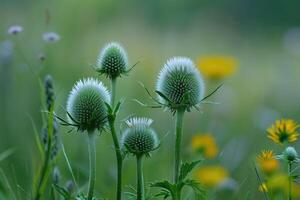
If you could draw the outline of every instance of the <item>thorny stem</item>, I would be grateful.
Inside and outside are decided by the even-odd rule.
[[[138,155],[136,156],[137,166],[137,200],[144,200],[144,182],[143,178],[142,163],[142,155]]]
[[[119,140],[116,132],[115,125],[116,113],[112,113],[108,115],[108,120],[115,149],[115,151],[117,162],[117,200],[121,200],[122,190],[122,176],[123,158],[122,153],[120,147]],[[116,91],[116,79],[111,79],[111,105],[112,109],[114,108],[114,104]]]
[[[175,148],[174,171],[174,183],[177,183],[179,178],[179,174],[181,161],[181,144],[182,132],[182,128],[184,112],[186,110],[182,109],[178,109],[176,113],[176,135],[175,144]]]
[[[95,178],[96,170],[96,150],[95,141],[96,135],[94,131],[90,131],[89,133],[88,131],[88,139],[89,157],[89,163],[90,167],[89,176],[89,182],[88,195],[88,200],[92,200],[93,198],[94,188],[95,182],[96,176]]]
[[[288,175],[289,181],[288,185],[289,183],[288,188],[288,200],[292,200],[292,163],[290,160],[288,163]]]

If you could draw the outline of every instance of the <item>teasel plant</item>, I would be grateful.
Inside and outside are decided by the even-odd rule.
[[[66,112],[68,120],[65,120],[60,117],[56,116],[61,122],[62,125],[69,126],[75,128],[77,132],[87,134],[88,141],[89,163],[89,179],[88,192],[85,198],[81,193],[79,199],[85,199],[90,200],[94,199],[94,188],[96,177],[96,136],[97,131],[102,132],[107,124],[108,118],[108,111],[106,106],[110,101],[110,94],[105,86],[101,82],[96,79],[92,78],[86,78],[88,79],[79,80],[73,87],[70,93],[67,102],[67,107]]]
[[[42,160],[43,158],[43,164],[41,170],[39,170],[35,178],[34,197],[35,200],[39,200],[45,191],[48,179],[48,174],[52,174],[52,177],[57,172],[54,167],[56,162],[55,160],[58,153],[58,148],[59,144],[58,137],[58,123],[54,116],[54,105],[55,99],[54,88],[54,84],[53,79],[51,75],[47,75],[44,80],[45,102],[46,112],[48,113],[48,117],[43,128],[42,129],[40,138],[42,143],[38,142],[38,144],[42,144],[44,148],[40,147],[40,149],[43,155]],[[51,195],[54,200],[55,197],[54,190],[51,187]]]
[[[127,75],[133,68],[137,63],[130,67],[128,63],[128,59],[127,54],[123,47],[119,43],[113,42],[106,45],[101,51],[98,57],[96,65],[94,67],[95,71],[101,75],[105,75],[110,80],[111,92],[111,99],[110,103],[106,105],[108,109],[108,122],[113,141],[117,162],[117,180],[116,199],[121,200],[122,196],[122,171],[123,165],[124,155],[120,147],[120,143],[118,134],[117,134],[115,125],[118,112],[122,103],[120,100],[115,107],[116,87],[117,79],[122,77],[122,75]]]
[[[136,199],[139,200],[145,200],[144,184],[144,180],[142,166],[142,161],[143,157],[151,157],[151,152],[159,148],[159,141],[157,135],[155,131],[151,126],[153,120],[146,118],[131,118],[126,121],[127,127],[123,133],[121,141],[122,148],[126,154],[126,155],[131,154],[136,157],[137,171],[137,187],[136,192],[137,190]]]
[[[292,187],[293,181],[294,181],[300,177],[300,175],[298,174],[294,174],[293,172],[299,167],[300,159],[297,152],[294,147],[290,146],[289,146],[287,147],[286,147],[282,154],[276,156],[276,158],[286,163],[287,163],[288,184],[288,195],[287,199],[290,200],[292,200]]]
[[[186,112],[191,112],[193,108],[199,111],[201,104],[206,102],[205,100],[215,93],[221,86],[219,86],[207,96],[204,96],[204,89],[205,91],[204,82],[201,74],[197,69],[191,59],[184,57],[175,57],[168,60],[164,65],[158,76],[155,93],[158,95],[155,98],[146,87],[142,85],[150,97],[154,102],[154,104],[145,104],[138,100],[135,100],[143,106],[154,108],[162,108],[169,111],[176,116],[175,125],[174,171],[173,172],[173,182],[164,181],[153,183],[151,187],[158,187],[162,188],[162,192],[158,195],[164,196],[165,199],[170,196],[175,200],[180,200],[182,188],[185,186],[190,186],[194,191],[196,199],[201,199],[204,195],[205,192],[200,184],[194,180],[188,178],[189,173],[202,161],[200,160],[187,163],[182,163],[181,154],[181,143],[182,137],[183,119]]]

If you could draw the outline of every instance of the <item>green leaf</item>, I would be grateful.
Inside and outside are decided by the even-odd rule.
[[[202,200],[206,198],[206,191],[202,185],[198,182],[194,180],[190,179],[186,179],[188,180],[185,180],[183,184],[186,186],[190,187],[193,191],[194,192],[195,200]]]
[[[11,148],[4,151],[5,152],[0,153],[0,162],[1,162],[14,153],[14,149]]]
[[[122,103],[123,102],[119,101],[116,106],[114,110],[114,114],[117,114],[119,110]]]
[[[106,106],[108,110],[108,113],[111,114],[113,113],[113,110],[111,106],[109,106],[111,105],[105,102],[104,103]]]
[[[60,185],[54,184],[53,185],[54,189],[63,197],[66,199],[70,199],[71,195],[67,190],[62,187],[58,186]]]
[[[157,195],[163,195],[165,198],[166,196],[165,200],[167,197],[171,196],[174,197],[176,193],[177,188],[176,185],[173,184],[165,180],[163,181],[152,183],[151,182],[150,187],[155,187],[160,188],[163,190]]]
[[[223,85],[222,83],[221,85],[220,85],[213,91],[206,96],[201,100],[199,101],[201,102],[207,99],[219,90]]]
[[[183,181],[194,168],[201,162],[202,162],[202,160],[199,160],[191,162],[187,163],[184,163],[181,165],[179,177],[179,181]]]
[[[155,92],[161,97],[169,103],[172,103],[172,101],[165,95],[161,92],[156,90]]]

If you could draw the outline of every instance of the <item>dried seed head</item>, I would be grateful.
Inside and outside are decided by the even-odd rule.
[[[106,87],[101,82],[97,80],[92,78],[81,80],[77,82],[70,93],[67,103],[67,108],[69,123],[77,126],[80,131],[92,131],[96,129],[102,130],[107,121],[107,108],[105,104],[110,102],[110,95]]]
[[[108,77],[112,79],[114,79],[118,77],[127,72],[128,64],[128,60],[127,55],[124,49],[120,44],[116,43],[109,43],[102,49],[98,58],[96,67],[96,71],[102,74],[104,74]]]
[[[204,84],[202,76],[195,66],[193,62],[189,58],[181,57],[175,57],[168,60],[159,74],[156,86],[156,90],[162,93],[168,100],[159,96],[160,103],[167,105],[170,109],[175,110],[179,107],[186,109],[190,108],[197,105],[200,102],[204,95]]]
[[[150,127],[151,123],[152,123],[152,119],[142,118],[133,118],[128,120],[127,119],[126,123],[128,127],[124,132],[122,136],[121,143],[122,145],[127,151],[136,155],[141,155],[149,153],[154,150],[158,147],[158,140],[156,132]]]

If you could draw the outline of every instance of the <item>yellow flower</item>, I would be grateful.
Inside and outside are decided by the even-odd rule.
[[[204,157],[209,158],[215,158],[218,153],[218,147],[213,136],[210,134],[203,134],[201,135],[197,135],[193,136],[191,140],[191,144],[192,148],[198,152],[202,153]]]
[[[286,195],[288,194],[289,190],[289,177],[285,174],[279,173],[281,174],[277,174],[268,179],[266,182],[259,186],[259,190],[262,192],[267,191],[265,192],[276,193],[283,193]],[[292,183],[291,187],[292,197],[295,198],[299,198],[300,196],[300,187],[299,183],[293,182]]]
[[[257,157],[257,161],[261,170],[265,173],[268,174],[270,174],[277,170],[279,167],[279,161],[274,158],[274,154],[273,151],[269,150],[265,150],[267,151],[262,151],[260,155]]]
[[[268,137],[269,138],[276,143],[283,144],[281,143],[287,142],[291,143],[296,141],[298,139],[299,135],[299,134],[297,131],[297,130],[300,126],[300,124],[297,124],[294,120],[288,119],[284,119],[280,120],[277,120],[271,127],[267,129]]]
[[[199,70],[208,78],[211,79],[220,79],[225,78],[234,74],[237,70],[237,61],[234,57],[228,56],[208,56],[206,57],[200,57],[197,62]]]
[[[288,176],[284,174],[280,173],[278,174],[276,174],[270,177],[266,182],[262,183],[263,184],[259,186],[259,191],[263,192],[280,193],[286,193],[284,192],[288,191]]]
[[[227,170],[221,166],[206,166],[199,168],[196,172],[196,180],[197,180],[204,185],[208,187],[215,187],[227,180],[229,178],[229,174]]]

